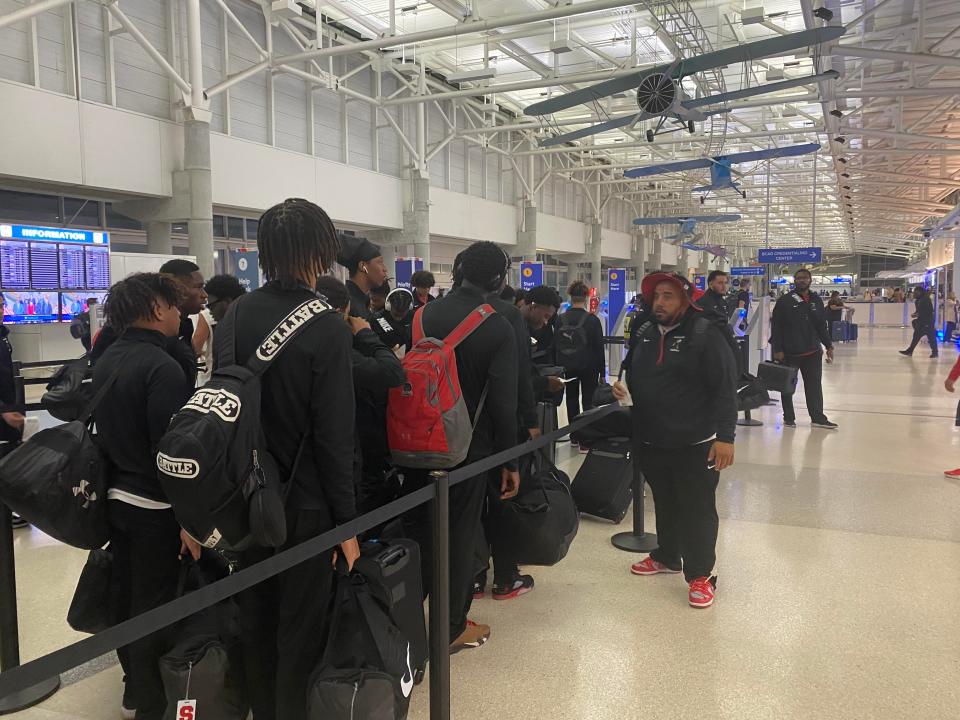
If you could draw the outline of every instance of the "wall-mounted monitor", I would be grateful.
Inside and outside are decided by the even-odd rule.
[[[69,305],[64,309],[64,320],[70,320],[76,313],[72,308],[79,307],[74,296],[79,297],[85,307],[87,297],[103,296],[110,285],[109,233],[68,228],[54,228],[0,224],[0,287],[7,296],[4,320],[12,324],[27,323],[57,322],[61,319],[60,294],[70,297]]]
[[[91,298],[96,298],[97,302],[102,305],[105,301],[108,292],[98,291],[77,290],[77,291],[60,293],[60,317],[63,322],[69,322],[77,315],[88,310],[88,300]]]
[[[58,322],[60,319],[59,294],[55,291],[4,291],[4,306],[3,315],[5,324],[29,324]]]

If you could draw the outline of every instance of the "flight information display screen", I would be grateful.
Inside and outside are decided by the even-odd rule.
[[[58,266],[58,248],[57,244],[35,243],[30,243],[30,265],[31,289],[39,290],[56,289],[60,288]]]
[[[12,324],[54,322],[71,319],[81,306],[85,310],[87,297],[101,297],[110,285],[109,236],[106,232],[72,229],[0,224],[0,287],[6,295],[5,321]]]
[[[110,285],[109,250],[107,248],[95,247],[84,247],[84,253],[85,257],[86,283],[85,287],[92,289],[108,289]]]
[[[29,257],[29,244],[25,242],[0,242],[0,287],[10,289],[30,289]]]

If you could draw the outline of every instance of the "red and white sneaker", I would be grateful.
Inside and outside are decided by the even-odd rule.
[[[705,608],[709,607],[714,603],[715,595],[715,585],[711,578],[707,577],[701,577],[694,580],[689,583],[689,591],[688,600],[691,607],[698,608]]]
[[[670,568],[650,557],[648,557],[643,560],[631,566],[631,572],[636,575],[645,576],[664,573],[671,574],[677,574],[681,571]]]
[[[955,479],[960,479],[960,468],[955,469],[944,472],[944,476],[948,478]]]

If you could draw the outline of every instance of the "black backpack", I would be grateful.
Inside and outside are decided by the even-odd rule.
[[[287,539],[283,500],[305,444],[305,432],[289,476],[281,479],[278,464],[268,451],[261,423],[261,377],[278,355],[310,324],[333,309],[323,299],[315,298],[304,302],[288,314],[263,341],[244,366],[235,363],[235,354],[238,301],[231,306],[219,327],[216,339],[220,362],[207,384],[197,390],[172,420],[160,443],[156,460],[160,482],[181,526],[204,547],[239,550],[254,544],[277,548]]]
[[[555,344],[557,356],[557,362],[566,368],[585,369],[589,366],[590,360],[587,333],[585,326],[588,316],[586,312],[578,313],[579,317],[574,322],[569,316],[569,311],[561,316],[560,323],[555,336]]]
[[[64,422],[70,422],[80,418],[93,397],[92,388],[93,369],[88,354],[80,358],[66,363],[50,378],[40,402],[42,407],[53,417]]]

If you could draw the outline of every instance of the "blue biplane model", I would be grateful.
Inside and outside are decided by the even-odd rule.
[[[638,218],[634,219],[633,224],[640,226],[665,225],[679,225],[678,232],[674,235],[665,238],[674,244],[695,239],[695,230],[697,223],[710,223],[735,222],[741,219],[740,214],[721,214],[717,215],[670,217],[660,217]],[[697,248],[698,252],[707,248]]]
[[[707,252],[715,257],[726,258],[728,253],[727,248],[717,245],[699,245],[692,243],[684,243],[679,247],[696,252]]]
[[[589,127],[540,140],[539,144],[543,147],[560,144],[620,127],[632,127],[642,120],[660,118],[656,128],[647,129],[646,137],[651,143],[669,119],[679,123],[681,127],[666,133],[686,129],[692,134],[695,129],[694,123],[704,121],[711,115],[729,112],[729,108],[706,109],[711,106],[837,78],[839,74],[832,69],[822,73],[744,88],[740,90],[693,98],[686,95],[680,82],[685,78],[712,69],[763,58],[788,55],[799,49],[834,41],[845,35],[845,28],[841,26],[826,26],[748,43],[661,65],[621,77],[615,78],[532,104],[524,109],[524,114],[530,116],[544,116],[636,88],[638,109],[636,113],[619,116]]]
[[[723,189],[732,189],[746,199],[746,194],[732,178],[732,165],[776,158],[804,155],[818,151],[821,146],[815,142],[778,148],[774,148],[694,160],[659,164],[631,169],[624,172],[624,177],[633,178],[705,168],[709,168],[711,172],[711,181],[709,185],[693,188],[693,192],[706,193]],[[704,203],[705,196],[700,199]]]

